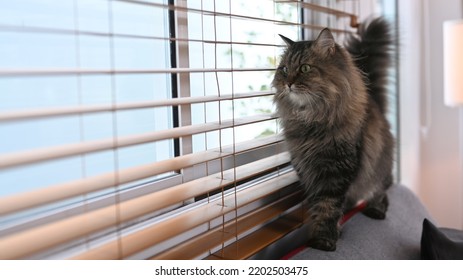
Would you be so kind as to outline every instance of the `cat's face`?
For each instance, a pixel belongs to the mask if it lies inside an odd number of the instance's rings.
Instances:
[[[339,46],[337,46],[331,33],[328,29],[324,29],[315,41],[308,41],[294,42],[287,38],[282,36],[283,40],[287,43],[288,47],[283,55],[279,66],[274,76],[273,85],[277,91],[275,98],[278,104],[278,99],[285,99],[290,102],[292,106],[299,107],[316,106],[322,104],[326,105],[331,103],[335,103],[339,97],[340,87],[344,87],[343,71],[346,71],[347,67],[344,62],[344,54]]]

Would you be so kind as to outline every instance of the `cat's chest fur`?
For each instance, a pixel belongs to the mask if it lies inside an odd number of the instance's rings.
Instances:
[[[363,121],[358,121],[365,118],[357,118],[357,121],[353,121],[349,116],[345,116],[326,118],[319,118],[318,114],[308,109],[304,110],[292,109],[294,110],[283,112],[281,119],[285,136],[288,141],[305,141],[338,142],[357,142],[361,132]]]

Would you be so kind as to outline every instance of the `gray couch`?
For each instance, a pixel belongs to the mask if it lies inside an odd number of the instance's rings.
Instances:
[[[420,243],[422,231],[422,225],[424,217],[430,219],[429,214],[416,196],[408,189],[402,186],[392,186],[388,192],[390,204],[385,220],[373,220],[361,214],[357,214],[344,224],[340,238],[337,244],[337,250],[333,252],[326,252],[317,250],[310,248],[306,248],[290,258],[295,260],[308,259],[316,259],[320,260],[335,259],[420,259]]]

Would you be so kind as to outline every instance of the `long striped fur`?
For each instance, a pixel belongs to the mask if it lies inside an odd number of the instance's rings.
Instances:
[[[347,208],[351,208],[360,200],[367,200],[368,205],[364,212],[368,217],[384,219],[388,204],[386,190],[392,182],[393,142],[389,124],[384,114],[386,110],[386,76],[390,58],[389,50],[392,43],[387,22],[377,18],[361,29],[359,38],[350,38],[347,48],[343,48],[336,43],[329,29],[323,29],[315,40],[295,42],[283,36],[287,46],[273,80],[273,85],[276,89],[274,100],[282,124],[286,142],[292,158],[292,164],[297,172],[306,194],[309,221],[308,243],[313,247],[325,250],[335,250],[339,232],[338,222]]]

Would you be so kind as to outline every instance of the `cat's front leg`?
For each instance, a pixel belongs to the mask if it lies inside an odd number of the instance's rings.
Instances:
[[[371,218],[375,219],[379,219],[381,220],[386,218],[386,214],[388,207],[389,204],[387,194],[383,191],[379,191],[373,198],[367,201],[367,205],[366,208],[361,212],[365,215]]]
[[[340,230],[339,222],[342,216],[342,208],[343,198],[326,198],[324,199],[320,199],[316,202],[309,202],[308,218],[309,234],[309,238],[307,244],[310,247],[326,251],[332,251],[336,250],[336,244],[339,236]]]

